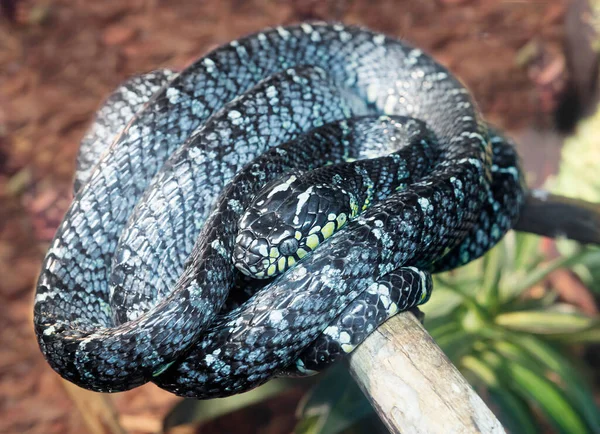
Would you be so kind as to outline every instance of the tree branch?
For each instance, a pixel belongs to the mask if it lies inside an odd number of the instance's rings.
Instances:
[[[528,195],[521,216],[514,229],[518,231],[529,232],[548,237],[565,237],[586,244],[600,244],[600,205],[580,200],[552,194],[541,190],[532,190]]]
[[[501,424],[465,379],[437,345],[413,314],[409,312],[402,312],[384,323],[363,342],[349,357],[349,370],[391,433],[474,433],[499,434],[505,432]]]

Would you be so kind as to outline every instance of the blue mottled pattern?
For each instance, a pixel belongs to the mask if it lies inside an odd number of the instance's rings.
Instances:
[[[38,282],[34,314],[35,328],[41,348],[50,365],[65,378],[85,388],[101,391],[123,391],[152,380],[162,387],[183,396],[206,398],[242,392],[258,385],[282,371],[309,371],[351,349],[377,324],[396,312],[426,300],[430,293],[429,272],[458,266],[484,253],[514,223],[523,200],[522,177],[515,154],[501,137],[489,134],[468,92],[449,72],[424,53],[400,41],[357,27],[316,23],[270,29],[220,47],[172,78],[171,73],[158,74],[133,97],[125,87],[112,98],[116,122],[98,120],[112,129],[120,120],[133,116],[108,150],[91,171],[83,170],[78,178],[77,194],[46,256]],[[360,148],[346,137],[351,119],[372,114],[413,117],[425,123],[436,138],[436,163],[408,185],[378,201],[287,272],[250,291],[251,297],[230,310],[224,311],[242,281],[236,276],[231,259],[237,221],[257,190],[283,172],[343,160],[348,150]],[[379,306],[361,329],[359,306]],[[347,310],[359,312],[353,325]],[[337,128],[332,140],[321,140]],[[94,132],[90,142],[101,140]],[[376,116],[369,121],[381,126]],[[90,154],[89,162],[100,157]]]
[[[95,120],[81,142],[77,160],[75,179],[74,184],[76,193],[83,184],[88,180],[92,170],[110,146],[112,142],[134,116],[151,97],[177,75],[174,71],[163,69],[132,77],[124,82],[112,93],[98,110]]]

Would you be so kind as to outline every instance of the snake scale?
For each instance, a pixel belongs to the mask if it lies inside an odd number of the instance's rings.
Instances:
[[[38,283],[33,317],[40,347],[51,367],[65,378],[87,389],[119,392],[151,381],[178,395],[201,398],[231,395],[256,387],[275,375],[312,373],[352,350],[385,318],[426,301],[431,293],[431,273],[460,266],[484,254],[515,223],[524,198],[524,181],[512,144],[485,124],[467,90],[448,71],[423,52],[403,42],[363,28],[338,24],[308,23],[266,30],[217,48],[181,72],[159,71],[133,79],[114,92],[82,146],[75,197],[46,255]],[[293,195],[289,173],[299,173],[358,159],[351,184],[363,192],[353,216],[329,215],[337,230],[333,237],[323,225],[318,248],[296,261],[281,263],[281,274],[265,281],[253,280],[236,271],[233,259],[239,221],[266,184],[272,193]],[[297,215],[321,211],[318,199],[307,212],[301,199]],[[378,163],[360,163],[373,155],[381,158]],[[118,132],[114,141],[105,136]]]

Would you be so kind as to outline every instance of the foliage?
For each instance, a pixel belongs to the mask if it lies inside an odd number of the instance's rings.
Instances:
[[[600,147],[597,140],[600,135],[600,109],[595,114],[579,123],[576,133],[567,139],[562,150],[560,170],[557,176],[548,183],[553,192],[567,196],[581,199],[600,204],[600,178],[597,174],[600,163]],[[586,285],[596,293],[600,293],[600,248],[593,246],[583,248],[577,243],[566,240],[562,240],[557,243],[558,250],[565,255],[572,255],[584,250],[597,253],[587,255],[585,260],[573,266],[573,270]],[[600,2],[598,2],[597,8],[600,9]]]
[[[567,240],[559,240],[556,245],[563,256],[546,263],[540,248],[540,238],[532,235],[509,233],[501,243],[483,258],[457,270],[436,276],[432,299],[421,308],[426,314],[425,326],[446,354],[486,399],[508,430],[514,433],[540,433],[540,416],[561,433],[600,432],[600,411],[584,378],[586,368],[574,358],[570,347],[574,344],[600,343],[600,325],[598,319],[585,316],[574,307],[558,301],[557,293],[546,285],[545,278],[557,268],[571,268],[585,285],[600,294],[600,247],[583,245]],[[600,157],[600,111],[580,123],[576,133],[565,141],[559,174],[549,184],[553,192],[600,204],[600,179],[597,174]],[[306,431],[307,434],[333,431]],[[369,405],[363,396],[362,406]],[[362,395],[356,394],[355,399],[359,401]]]
[[[597,252],[584,251],[545,263],[540,252],[540,238],[532,235],[509,233],[504,240],[483,258],[455,271],[436,276],[434,295],[429,303],[422,308],[426,315],[425,326],[453,362],[490,403],[505,426],[512,432],[539,432],[537,415],[542,415],[559,433],[600,432],[600,413],[594,401],[592,393],[579,373],[584,369],[569,356],[568,344],[600,341],[600,327],[597,319],[585,316],[572,306],[558,301],[556,292],[543,283],[546,276],[557,269],[586,261]]]

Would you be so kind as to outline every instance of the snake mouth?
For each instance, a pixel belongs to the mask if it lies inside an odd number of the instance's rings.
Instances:
[[[250,277],[257,277],[257,274],[264,272],[264,266],[262,263],[263,258],[260,256],[239,245],[234,246],[233,258],[233,262],[236,268],[244,274]]]
[[[236,268],[249,277],[261,279],[270,277],[269,268],[277,259],[279,255],[277,249],[271,249],[268,240],[262,237],[257,237],[251,230],[244,230],[237,236],[233,251],[232,258],[234,264]]]
[[[298,260],[297,252],[302,249],[299,248],[301,236],[300,232],[290,225],[276,212],[269,212],[259,216],[252,216],[253,220],[244,219],[240,221],[238,234],[235,240],[232,257],[233,264],[244,274],[252,278],[261,279],[266,279],[284,272]]]

